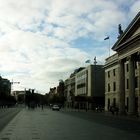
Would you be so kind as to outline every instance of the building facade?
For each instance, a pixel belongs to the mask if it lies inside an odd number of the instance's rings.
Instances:
[[[112,49],[117,52],[116,53],[116,54],[106,59],[105,70],[105,90],[105,109],[108,110],[110,106],[114,105],[119,107],[119,110],[120,114],[128,113],[130,115],[136,114],[136,113],[140,114],[140,11],[126,29],[123,33],[119,35],[117,42],[114,45]]]
[[[65,82],[65,94],[67,97],[67,103],[71,106],[79,106],[79,101],[80,103],[80,107],[81,105],[83,109],[84,108],[87,106],[87,98],[93,99],[92,100],[95,107],[99,105],[104,106],[104,90],[105,92],[104,83],[104,70],[103,65],[90,65],[84,68],[80,68],[76,70],[73,74],[71,74],[70,78],[68,78]],[[90,105],[90,109],[92,107],[93,105]]]
[[[7,96],[9,96],[11,92],[11,82],[7,79],[5,79],[0,76],[0,96],[4,96],[2,97]]]
[[[90,108],[94,108],[98,106],[104,106],[104,95],[105,89],[104,82],[105,84],[104,77],[104,70],[103,65],[91,65],[87,66],[87,67],[76,74],[76,82],[75,86],[76,96],[81,96],[90,97],[92,100],[90,104]]]
[[[74,104],[75,89],[75,74],[74,73],[72,74],[71,75],[68,79],[65,80],[65,91],[64,91],[66,99],[66,106],[70,108],[73,108]]]

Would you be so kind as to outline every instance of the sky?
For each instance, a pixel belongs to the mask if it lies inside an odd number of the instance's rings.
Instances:
[[[31,88],[43,94],[48,92],[50,88],[58,85],[60,79],[66,80],[73,71],[79,67],[83,67],[89,65],[84,62],[90,59],[92,64],[96,55],[97,64],[104,64],[107,57],[109,57],[109,50],[117,40],[118,32],[118,24],[122,24],[122,29],[125,30],[128,25],[135,16],[140,10],[140,0],[0,0],[0,71],[1,76],[15,82],[20,82],[20,84],[13,84],[12,90],[22,90]],[[104,40],[106,36],[110,36],[110,46],[109,44],[109,40]],[[110,54],[115,54],[111,49]]]

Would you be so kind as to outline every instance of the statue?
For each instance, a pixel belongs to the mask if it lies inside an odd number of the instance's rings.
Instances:
[[[120,36],[123,32],[121,25],[120,23],[118,26],[118,31]]]

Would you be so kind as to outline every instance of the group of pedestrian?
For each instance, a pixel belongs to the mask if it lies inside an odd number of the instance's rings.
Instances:
[[[43,103],[41,104],[37,104],[33,102],[27,104],[29,110],[30,109],[34,109],[38,107],[40,108],[40,106],[43,111],[44,108],[44,104]]]

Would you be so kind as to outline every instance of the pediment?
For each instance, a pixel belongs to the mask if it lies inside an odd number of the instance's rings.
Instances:
[[[126,43],[131,41],[140,34],[140,12],[139,12],[129,25],[123,33],[118,39],[117,41],[112,48],[114,51],[117,51],[120,47],[121,46]]]
[[[135,36],[140,33],[140,27],[138,27],[138,29],[131,35],[134,36]]]

